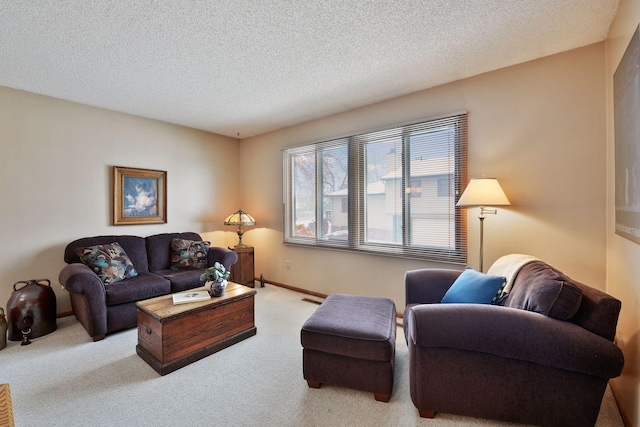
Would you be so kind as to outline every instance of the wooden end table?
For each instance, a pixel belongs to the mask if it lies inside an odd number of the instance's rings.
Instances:
[[[240,284],[254,288],[255,284],[254,265],[254,247],[250,246],[237,247],[237,246],[230,249],[237,253],[238,259],[236,263],[231,266],[231,273],[230,280]]]
[[[135,352],[162,376],[254,335],[257,331],[254,318],[254,298],[256,291],[240,284],[229,282],[222,297],[215,297],[210,300],[173,305],[172,295],[166,295],[135,303],[138,310],[138,344]],[[197,288],[192,291],[206,290],[204,288]]]

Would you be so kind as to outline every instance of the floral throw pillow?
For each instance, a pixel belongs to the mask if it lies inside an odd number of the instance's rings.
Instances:
[[[104,284],[110,284],[130,277],[134,277],[138,275],[130,259],[120,245],[116,242],[109,244],[75,249],[77,254],[83,263],[92,269],[100,278]]]
[[[171,243],[171,249],[172,253],[171,258],[171,270],[194,269],[203,269],[208,267],[208,250],[210,246],[210,242],[202,241],[196,241],[181,239],[173,239]]]

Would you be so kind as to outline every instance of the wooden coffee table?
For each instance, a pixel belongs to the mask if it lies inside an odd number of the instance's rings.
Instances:
[[[135,303],[138,310],[138,344],[136,348],[137,354],[162,376],[254,335],[257,331],[254,321],[254,300],[255,290],[233,282],[229,282],[222,297],[215,297],[205,301],[174,305],[170,294]],[[200,291],[206,288],[197,288],[192,291]]]

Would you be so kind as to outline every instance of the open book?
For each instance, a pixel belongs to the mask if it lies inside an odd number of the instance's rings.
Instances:
[[[191,292],[175,294],[172,295],[173,299],[173,305],[188,303],[198,301],[203,301],[211,299],[208,291],[198,291],[196,292]]]

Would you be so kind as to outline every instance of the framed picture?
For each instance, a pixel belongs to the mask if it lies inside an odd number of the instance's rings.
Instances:
[[[166,203],[166,171],[130,168],[113,166],[113,225],[159,224],[167,222]]]
[[[640,119],[640,60],[640,34],[637,27],[613,77],[614,99],[615,164],[615,233],[640,244]]]

